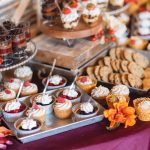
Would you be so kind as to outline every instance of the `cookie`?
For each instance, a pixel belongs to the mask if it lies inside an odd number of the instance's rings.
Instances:
[[[145,69],[144,72],[144,77],[146,78],[150,78],[150,67],[149,67]]]
[[[116,61],[116,67],[118,71],[119,73],[121,69],[121,68],[120,64],[121,66],[121,60],[119,59],[114,60]]]
[[[134,53],[133,56],[134,61],[140,66],[143,68],[146,68],[149,64],[149,60],[147,59],[148,58],[143,55],[139,53]]]
[[[103,61],[105,66],[107,66],[111,67],[111,58],[107,56],[105,57],[104,57]]]
[[[108,77],[110,83],[115,83],[115,73],[110,73]]]
[[[122,72],[129,72],[128,68],[128,64],[129,62],[125,60],[122,60],[120,65],[121,67]]]
[[[150,79],[144,79],[143,82],[143,89],[145,90],[149,90],[150,88]]]
[[[139,77],[135,76],[136,84],[135,83],[135,88],[141,88],[142,86],[142,81]]]
[[[116,73],[114,79],[115,77],[115,82],[114,80],[115,84],[121,84],[121,75],[118,73]]]
[[[135,87],[136,83],[136,80],[134,75],[132,74],[128,74],[128,78],[129,84],[131,87]]]
[[[116,55],[115,50],[117,48],[112,48],[109,52],[109,57],[110,55],[111,59],[116,59]]]
[[[144,76],[144,72],[143,68],[138,65],[134,62],[129,62],[128,67],[130,73],[140,78],[143,78]]]
[[[104,66],[104,62],[102,57],[98,62],[98,64],[101,68],[102,67]]]
[[[117,59],[121,59],[122,49],[123,51],[122,47],[118,47],[117,49],[116,47],[115,54],[116,52],[116,57]]]
[[[97,79],[97,80],[101,80],[101,78],[99,74],[100,66],[95,66],[94,68],[94,72],[95,76]]]
[[[133,53],[134,52],[128,49],[127,49],[123,51],[124,57],[125,60],[129,61],[133,61],[133,56],[132,58]]]
[[[86,73],[87,71],[88,76],[90,76],[90,78],[96,79],[96,78],[94,74],[94,66],[91,66],[86,68]]]
[[[111,63],[112,68],[114,72],[118,72],[118,69],[116,65],[116,61],[114,60],[112,60]]]
[[[125,74],[121,74],[121,78],[122,84],[129,86],[128,75],[127,73],[123,73]]]

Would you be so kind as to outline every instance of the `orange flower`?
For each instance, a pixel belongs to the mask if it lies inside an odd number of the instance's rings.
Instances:
[[[113,104],[114,108],[110,108],[110,109],[104,111],[104,115],[106,119],[107,117],[110,122],[110,128],[111,128],[117,123],[123,123],[125,124],[125,128],[129,127],[127,126],[132,126],[136,123],[135,118],[137,117],[133,114],[135,114],[135,109],[132,107],[128,107],[128,103],[125,101],[119,101],[121,102],[117,102]]]

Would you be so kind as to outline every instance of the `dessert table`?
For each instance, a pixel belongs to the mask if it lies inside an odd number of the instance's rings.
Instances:
[[[40,149],[48,150],[53,149],[57,150],[61,149],[77,149],[92,150],[90,149],[97,150],[103,149],[108,150],[124,150],[128,149],[133,150],[146,150],[150,149],[150,122],[144,122],[138,121],[136,125],[132,127],[130,127],[126,129],[122,126],[115,130],[110,132],[105,129],[106,123],[106,121],[103,121],[99,123],[77,129],[53,136],[42,139],[34,142],[23,144],[22,144],[18,141],[12,137],[10,138],[13,142],[13,145],[9,146],[8,145],[8,150],[42,150]]]

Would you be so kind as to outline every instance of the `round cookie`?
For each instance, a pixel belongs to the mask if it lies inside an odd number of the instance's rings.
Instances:
[[[127,73],[123,73],[125,74],[121,74],[121,79],[123,84],[129,86],[128,75]]]
[[[101,67],[105,66],[104,65],[104,63],[103,59],[101,59],[98,61],[98,65]]]
[[[103,61],[105,66],[107,66],[111,67],[111,63],[110,65],[111,61],[111,58],[108,56],[104,57],[104,60]]]
[[[132,74],[128,74],[128,78],[129,84],[131,87],[135,87],[136,83],[136,80],[134,75]]]
[[[110,83],[115,83],[115,73],[110,73],[108,77]]]
[[[114,72],[118,72],[118,69],[116,65],[116,61],[114,60],[112,60],[111,63],[112,68]]]
[[[124,72],[129,72],[128,68],[128,64],[129,62],[125,60],[122,60],[120,66],[121,64],[121,70]]]
[[[116,73],[115,76],[115,84],[121,84],[121,75],[118,73]]]
[[[109,55],[112,59],[116,59],[116,53],[115,52],[116,48],[112,48],[109,52]]]
[[[116,57],[117,59],[121,59],[122,49],[123,51],[122,47],[118,47],[117,49],[116,47],[115,54],[116,52]]]
[[[142,81],[139,77],[135,76],[136,83],[135,87],[137,88],[141,88],[142,86]]]
[[[99,74],[100,66],[95,66],[94,71],[95,77],[96,75],[97,80],[101,80],[101,78]]]
[[[134,52],[128,49],[124,50],[124,51],[123,55],[124,53],[124,58],[129,61],[133,61],[133,56],[132,58],[133,53]]]

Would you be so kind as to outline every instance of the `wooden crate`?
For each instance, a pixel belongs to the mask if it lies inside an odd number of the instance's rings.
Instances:
[[[37,37],[33,40],[36,44],[38,51],[37,55],[36,55],[35,59],[42,62],[52,64],[52,63],[55,57],[57,60],[57,61],[56,65],[62,67],[67,68],[72,70],[76,70],[83,65],[89,60],[100,53],[105,48],[107,48],[110,43],[104,46],[100,46],[99,41],[92,42],[88,40],[84,39],[80,39],[76,40],[76,43],[74,47],[72,48],[67,47],[64,43],[63,41],[50,38],[43,34]]]

